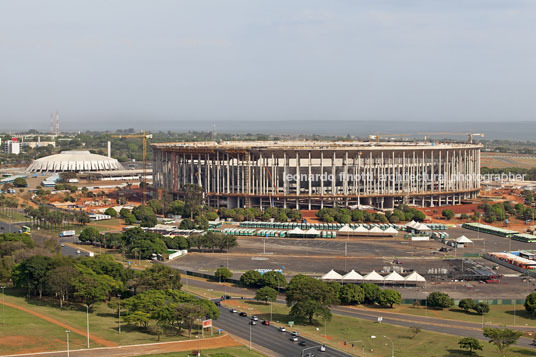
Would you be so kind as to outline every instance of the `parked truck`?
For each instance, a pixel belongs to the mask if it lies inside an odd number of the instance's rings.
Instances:
[[[66,231],[62,231],[59,235],[59,237],[70,237],[75,236],[76,232],[73,230],[70,230]]]

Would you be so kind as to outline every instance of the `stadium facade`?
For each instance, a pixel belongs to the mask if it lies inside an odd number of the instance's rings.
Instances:
[[[480,190],[480,144],[402,142],[398,143],[342,142],[284,142],[230,142],[168,143],[152,144],[153,154],[153,183],[156,190],[172,193],[175,198],[182,198],[186,184],[201,185],[210,205],[217,207],[262,207],[274,206],[287,208],[316,209],[326,207],[352,207],[366,205],[387,209],[401,203],[422,206],[440,206],[460,203],[464,200],[475,198]]]

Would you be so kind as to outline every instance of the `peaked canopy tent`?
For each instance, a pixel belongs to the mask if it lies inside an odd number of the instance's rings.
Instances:
[[[342,277],[343,282],[357,281],[361,281],[363,280],[363,276],[355,271],[356,270],[352,270],[346,274]]]
[[[315,238],[319,237],[321,232],[313,228],[311,228],[309,229],[303,233],[305,237],[310,238]]]
[[[459,237],[454,240],[458,243],[468,244],[469,243],[473,243],[473,241],[472,241],[464,235],[463,235]]]
[[[321,280],[334,281],[343,279],[343,276],[332,269],[327,273],[321,277]]]
[[[287,232],[287,236],[290,237],[300,237],[300,238],[305,236],[305,231],[297,227]]]
[[[364,281],[372,281],[379,282],[379,281],[383,282],[384,278],[384,277],[379,274],[373,270],[373,271],[365,275],[363,278]]]
[[[413,272],[404,278],[405,284],[408,283],[413,283],[416,285],[419,283],[425,283],[426,281],[426,279],[415,271]]]
[[[395,271],[391,272],[391,273],[384,277],[384,282],[403,282],[405,281],[404,277]]]

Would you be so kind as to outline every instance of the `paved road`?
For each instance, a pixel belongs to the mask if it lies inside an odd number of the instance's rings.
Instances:
[[[424,330],[454,335],[464,337],[472,337],[487,341],[482,333],[480,324],[467,322],[445,320],[436,318],[419,316],[411,316],[403,314],[393,313],[383,313],[386,311],[372,311],[341,307],[332,308],[332,313],[376,322],[380,315],[383,319],[383,323],[406,327],[417,326]],[[212,283],[194,279],[189,279],[183,276],[182,279],[184,284],[207,289],[221,290],[221,286],[216,283]],[[254,291],[235,287],[227,287],[227,292],[235,296],[251,296]],[[517,344],[519,347],[535,348],[529,344],[533,340],[522,337]],[[534,331],[536,328],[522,327],[515,327],[519,330],[530,331]],[[284,303],[284,296],[280,295],[277,302]],[[496,328],[502,326],[492,326]]]
[[[299,341],[305,341],[306,346],[300,346],[298,342],[292,342],[290,339],[290,332],[280,332],[276,326],[264,326],[260,320],[256,326],[249,325],[250,317],[242,317],[237,313],[231,313],[226,307],[220,307],[221,314],[219,319],[213,323],[215,326],[222,329],[247,341],[250,341],[250,332],[252,343],[273,351],[279,356],[289,357],[294,356],[302,356],[302,350],[307,349],[304,353],[312,353],[317,356],[333,357],[344,356],[351,356],[349,354],[327,347],[326,352],[319,352],[320,343],[306,338],[299,337]]]

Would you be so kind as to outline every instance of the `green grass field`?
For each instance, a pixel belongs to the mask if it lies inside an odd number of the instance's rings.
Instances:
[[[304,335],[347,352],[361,355],[363,345],[367,356],[387,356],[391,354],[391,343],[385,336],[391,338],[394,343],[396,356],[461,356],[466,355],[458,346],[459,337],[444,334],[422,331],[412,338],[412,334],[408,328],[385,324],[374,323],[364,320],[337,315],[333,315],[332,320],[325,325],[321,322],[317,326],[301,325],[295,325],[291,330],[297,330]],[[259,319],[270,319],[269,306],[262,303],[251,301],[237,301],[231,302],[227,301],[223,304],[231,304],[241,310],[260,313]],[[287,325],[289,320],[287,307],[280,304],[273,304],[273,322]],[[536,356],[536,351],[524,348],[512,347],[509,351],[508,356]],[[498,356],[497,351],[494,346],[483,340],[484,350],[479,352],[478,356]],[[353,349],[348,345],[344,347],[343,341],[358,341]],[[264,326],[257,326],[258,329]]]
[[[494,305],[490,305],[490,312],[484,315],[484,323],[488,324],[529,327],[531,326],[536,327],[536,319],[532,318],[525,310],[523,305]],[[482,316],[477,314],[473,311],[466,313],[457,307],[453,307],[449,309],[441,310],[433,310],[422,307],[415,307],[408,305],[397,306],[392,310],[395,312],[419,316],[425,316],[446,319],[480,323],[482,320]]]
[[[65,329],[61,327],[22,311],[5,306],[5,325],[0,325],[0,352],[3,353],[28,352],[26,353],[48,350],[66,350],[66,334]],[[72,349],[85,348],[86,338],[74,333],[70,333],[70,345]]]
[[[241,346],[239,347],[233,347],[214,349],[201,351],[201,356],[208,357],[261,357],[265,355],[255,351],[249,351],[248,347]],[[144,356],[161,357],[185,357],[192,356],[191,352],[176,352],[175,353],[171,353],[148,355]]]
[[[118,322],[117,311],[111,309],[105,304],[98,304],[89,315],[90,329],[90,336],[94,332],[100,337],[120,345],[151,343],[157,342],[157,337],[124,323],[121,324],[122,333],[118,334]],[[6,289],[5,300],[18,305],[49,316],[61,322],[84,331],[86,327],[86,309],[76,305],[72,305],[61,310],[56,302],[48,300],[41,301],[34,299],[28,301],[23,297],[19,296],[16,291]],[[12,309],[12,315],[8,317],[6,306],[6,323],[10,328],[0,330],[0,341],[9,336],[40,336],[43,332],[54,333],[54,338],[63,341],[65,337],[64,329],[58,327],[58,331],[52,328],[43,330],[44,325],[57,326],[22,311]],[[183,336],[171,336],[161,335],[161,342],[187,339]],[[25,315],[29,316],[25,321],[32,321],[37,325],[19,323]],[[84,341],[84,337],[71,333],[72,338],[79,337]],[[91,341],[91,347],[98,347],[95,343]],[[86,347],[82,340],[80,348]],[[73,349],[78,346],[73,345]]]

